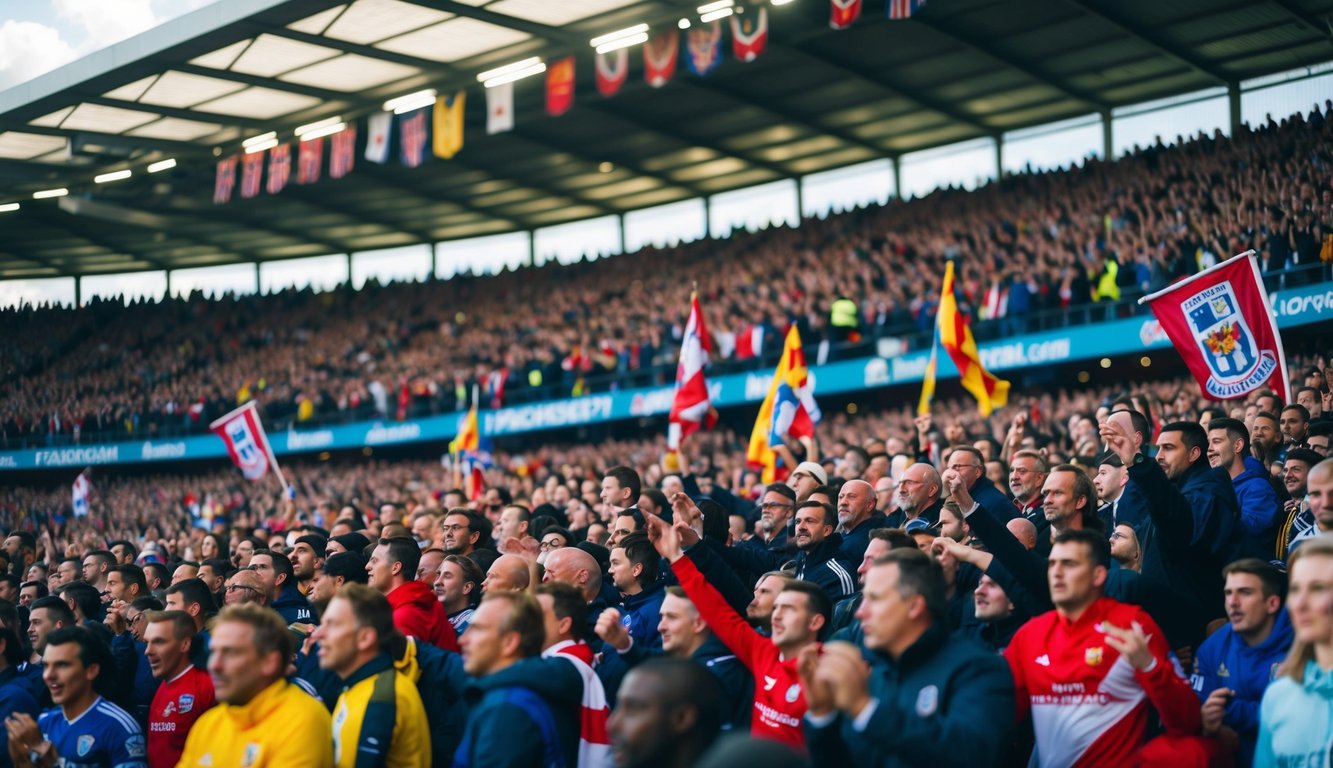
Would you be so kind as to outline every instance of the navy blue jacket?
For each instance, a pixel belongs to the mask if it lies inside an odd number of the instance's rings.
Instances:
[[[575,666],[563,659],[524,659],[498,672],[472,680],[464,690],[464,700],[472,705],[462,742],[454,756],[453,766],[542,766],[546,745],[536,723],[524,709],[508,700],[508,688],[524,688],[539,696],[549,709],[557,730],[566,766],[576,766],[580,734],[579,717],[583,687],[582,679]]]
[[[886,517],[882,514],[876,512],[851,530],[841,533],[842,543],[838,557],[855,566],[859,566],[864,557],[869,544],[871,531],[885,526]]]
[[[949,636],[942,626],[935,624],[896,660],[883,656],[871,670],[870,695],[878,702],[864,730],[858,731],[848,717],[836,716],[832,723],[820,727],[806,719],[807,744],[814,765],[845,766],[964,766],[996,766],[1004,756],[1015,713],[1013,680],[1007,662],[998,654],[966,639]]]
[[[1238,501],[1229,475],[1225,469],[1211,469],[1205,460],[1197,461],[1185,471],[1179,481],[1173,483],[1155,461],[1146,459],[1128,468],[1130,481],[1138,486],[1147,502],[1150,522],[1140,534],[1143,556],[1142,573],[1153,580],[1179,586],[1187,598],[1197,603],[1205,621],[1224,616],[1222,567],[1237,554],[1241,528]]]
[[[135,716],[141,727],[146,729],[150,706],[161,681],[152,675],[150,666],[144,654],[147,645],[137,639],[128,631],[114,637],[111,644],[112,655],[122,684],[131,686],[133,690],[131,714]]]
[[[1256,458],[1246,456],[1243,461],[1246,469],[1232,480],[1239,507],[1241,523],[1246,535],[1246,553],[1263,560],[1271,560],[1274,549],[1282,504],[1274,487],[1267,469]]]
[[[24,713],[36,719],[40,712],[37,701],[32,694],[29,682],[17,667],[9,667],[0,672],[0,722],[16,713]],[[0,750],[0,768],[10,768],[12,764],[7,750]]]
[[[835,603],[855,593],[857,589],[856,568],[841,558],[839,552],[842,546],[842,540],[840,534],[832,533],[823,541],[811,549],[799,551],[796,557],[795,578],[816,584],[827,594],[831,602]]]
[[[284,584],[276,599],[270,607],[281,615],[285,623],[289,625],[295,623],[319,624],[318,620],[310,606],[308,601],[300,592],[295,583],[290,581]]]
[[[1021,516],[1013,501],[995,486],[988,478],[983,475],[977,481],[968,491],[969,496],[1004,522]]]
[[[1294,638],[1287,611],[1284,607],[1277,614],[1273,628],[1266,639],[1255,647],[1247,646],[1228,624],[1224,625],[1200,645],[1195,658],[1195,673],[1191,677],[1191,683],[1202,702],[1217,688],[1228,688],[1235,693],[1225,710],[1223,723],[1237,733],[1241,741],[1237,765],[1246,766],[1250,764],[1255,750],[1260,722],[1260,706],[1265,690],[1273,679],[1276,667],[1285,659]]]
[[[658,581],[647,586],[638,594],[625,596],[621,608],[622,616],[621,621],[637,645],[641,644],[650,649],[661,648],[662,642],[661,635],[657,628],[660,621],[660,610],[665,597],[665,582]]]

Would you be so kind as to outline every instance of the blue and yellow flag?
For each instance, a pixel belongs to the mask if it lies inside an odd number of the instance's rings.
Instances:
[[[747,463],[762,470],[762,482],[767,483],[777,482],[791,468],[782,468],[773,447],[792,439],[814,436],[814,426],[822,417],[813,397],[813,382],[810,377],[798,330],[794,325],[787,334],[783,352],[766,397],[760,406],[747,452]]]

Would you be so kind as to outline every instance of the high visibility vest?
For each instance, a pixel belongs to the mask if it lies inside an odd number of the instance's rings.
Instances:
[[[855,328],[858,324],[859,307],[855,302],[847,298],[839,298],[832,303],[831,310],[831,326],[839,328]]]

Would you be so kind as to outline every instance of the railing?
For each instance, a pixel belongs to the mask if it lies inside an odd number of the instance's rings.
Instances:
[[[1149,314],[1147,306],[1138,304],[1142,290],[1125,290],[1120,301],[1104,301],[972,322],[979,343],[1023,334],[1094,324]],[[67,433],[0,436],[0,448],[17,449],[182,437],[207,431],[207,418],[196,421],[187,415],[141,417],[133,429],[81,430],[77,440]],[[899,354],[928,348],[933,335],[914,321],[865,328],[857,341],[834,342],[821,338],[804,338],[807,355],[812,364],[868,357],[878,353],[880,341],[891,340]],[[675,380],[675,362],[632,370],[619,370],[583,375],[581,391],[587,394],[663,385]],[[269,430],[312,429],[386,417],[367,402],[354,410],[319,413],[307,420],[297,422],[294,416],[265,417]],[[510,382],[505,391],[506,406],[571,397],[578,378],[573,372],[562,372],[561,379],[533,387],[522,381]],[[1263,277],[1268,292],[1333,281],[1329,263],[1267,273]],[[710,374],[716,375],[773,369],[781,353],[781,339],[768,339],[763,355],[745,360],[716,360],[709,365]],[[465,410],[468,402],[456,400],[452,389],[444,386],[435,398],[413,398],[407,409],[406,420]],[[389,417],[396,415],[396,394],[389,393]]]

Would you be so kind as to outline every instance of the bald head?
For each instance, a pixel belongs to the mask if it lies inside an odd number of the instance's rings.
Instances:
[[[873,487],[868,482],[858,479],[846,481],[839,492],[837,506],[838,524],[844,530],[850,530],[866,520],[874,513],[876,506],[876,499]]]
[[[1006,526],[1010,533],[1022,543],[1026,549],[1032,550],[1036,547],[1037,541],[1037,532],[1035,526],[1032,522],[1025,518],[1019,518],[1011,519]]]
[[[929,463],[918,462],[906,468],[899,481],[897,493],[898,506],[910,519],[918,516],[931,506],[940,498],[941,482],[939,474]]]
[[[553,551],[549,554],[545,563],[545,572],[544,581],[565,583],[578,588],[587,600],[591,601],[601,590],[601,571],[594,557],[578,547],[565,547]]]
[[[530,581],[530,574],[528,561],[519,556],[506,554],[496,559],[491,566],[482,585],[482,593],[501,592],[518,592],[528,588]]]

